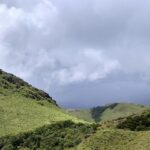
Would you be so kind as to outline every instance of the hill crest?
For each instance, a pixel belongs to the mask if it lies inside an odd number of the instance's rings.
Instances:
[[[52,99],[52,97],[50,97],[48,93],[44,92],[44,91],[34,87],[20,78],[12,74],[5,72],[4,71],[0,69],[0,90],[1,88],[0,93],[1,95],[6,96],[8,92],[8,90],[10,95],[13,91],[13,95],[15,93],[21,94],[22,96],[36,100],[46,100],[56,105],[57,106],[58,106],[55,100]]]

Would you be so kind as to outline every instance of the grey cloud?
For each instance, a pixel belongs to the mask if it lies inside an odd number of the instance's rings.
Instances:
[[[75,0],[28,0],[24,1],[18,0],[0,0],[0,68],[18,75],[38,87],[48,91],[62,106],[76,107],[88,106],[107,103],[115,101],[121,101],[123,100],[142,103],[147,103],[150,97],[148,88],[150,81],[150,73],[149,69],[150,63],[149,59],[150,53],[149,51],[150,47],[149,41],[150,35],[150,23],[149,19],[150,12],[149,8],[150,4],[148,0],[143,1],[139,0],[115,0]]]

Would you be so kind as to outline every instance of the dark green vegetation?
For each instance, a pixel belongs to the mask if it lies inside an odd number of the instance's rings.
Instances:
[[[140,115],[135,115],[127,117],[127,118],[116,126],[120,129],[128,129],[134,131],[143,131],[150,130],[150,111],[146,111],[148,112],[145,112]]]
[[[12,135],[17,134],[21,132],[25,132],[33,130],[44,125],[52,123],[58,121],[68,120],[72,120],[76,122],[80,122],[81,120],[76,119],[76,118],[69,115],[62,109],[58,107],[55,101],[46,93],[40,90],[33,87],[24,81],[17,77],[11,74],[9,74],[0,70],[0,137],[3,136],[11,134]]]
[[[150,107],[146,106],[140,105],[128,103],[115,103],[113,104],[108,105],[104,106],[101,106],[95,107],[91,109],[86,109],[70,110],[68,111],[70,114],[78,118],[91,122],[102,122],[110,120],[112,120],[116,119],[120,117],[124,117],[129,116],[133,114],[142,113],[143,111],[148,109]]]
[[[90,135],[94,133],[96,129],[96,126],[94,125],[89,125],[80,123],[76,124],[71,121],[65,121],[63,122],[59,122],[55,124],[43,126],[42,128],[39,128],[34,131],[14,136],[9,136],[1,138],[0,139],[0,149],[7,150],[27,149],[31,149],[34,150],[38,149],[49,150],[62,150],[68,148],[76,147],[83,139]]]
[[[116,103],[112,104],[104,106],[98,106],[91,109],[91,113],[92,117],[95,121],[96,122],[100,122],[102,119],[103,114],[105,111],[105,110],[109,109],[113,110],[118,104],[119,103]]]

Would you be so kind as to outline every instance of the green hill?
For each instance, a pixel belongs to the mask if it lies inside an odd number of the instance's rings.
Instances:
[[[13,135],[22,132],[30,131],[41,126],[52,123],[57,121],[70,120],[77,121],[75,122],[82,121],[73,117],[68,114],[56,104],[56,103],[48,94],[43,91],[33,87],[29,84],[21,79],[11,74],[9,74],[1,70],[0,71],[0,137],[3,136],[10,134]]]
[[[109,105],[103,106],[101,106],[95,107],[91,109],[86,109],[68,110],[69,113],[74,116],[81,119],[92,122],[102,122],[115,119],[122,117],[124,117],[129,116],[133,114],[141,113],[145,110],[149,109],[150,108],[149,106],[145,106],[136,104],[128,103],[114,103]]]
[[[109,125],[108,127],[107,123],[102,123],[102,124],[95,133],[88,138],[82,141],[83,142],[79,144],[78,149],[79,150],[149,150],[150,148],[150,111],[146,111],[141,114],[135,115],[134,115],[127,117],[122,118],[111,121],[109,121]],[[115,126],[114,127],[114,122],[117,125]]]

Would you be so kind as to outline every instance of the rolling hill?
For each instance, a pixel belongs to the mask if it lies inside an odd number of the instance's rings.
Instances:
[[[141,113],[145,110],[149,109],[150,107],[148,106],[141,105],[129,103],[114,103],[109,105],[103,106],[99,106],[89,109],[69,109],[68,112],[72,115],[78,118],[91,122],[102,122],[115,119],[122,117],[130,116],[130,115],[134,114]]]
[[[33,87],[29,84],[21,79],[13,75],[0,70],[0,136],[11,135],[17,134],[21,132],[26,132],[35,129],[44,125],[53,123],[57,121],[70,120],[72,120],[76,122],[82,121],[68,114],[62,109],[57,105],[56,101],[53,100],[48,94],[43,91]]]

